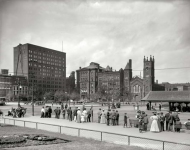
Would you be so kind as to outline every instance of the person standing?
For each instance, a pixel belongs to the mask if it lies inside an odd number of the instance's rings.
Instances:
[[[71,119],[70,118],[70,109],[69,108],[65,110],[67,110],[67,120]]]
[[[52,110],[51,106],[49,106],[49,118],[51,118]]]
[[[65,110],[63,106],[62,113],[63,119],[65,119]]]
[[[109,126],[110,122],[110,109],[108,109],[107,114],[107,118],[106,116],[107,120],[107,126]]]
[[[101,115],[101,108],[99,108],[99,110],[97,114],[98,116],[98,123],[100,123]]]
[[[60,118],[61,110],[59,106],[57,113],[57,119],[59,119]]]
[[[168,131],[172,131],[173,129],[173,116],[171,111],[170,110],[170,115],[168,119],[169,120],[168,125]]]
[[[165,114],[166,126],[166,131],[169,131],[168,127],[169,125],[170,112],[168,112]]]
[[[73,112],[74,120],[76,123],[77,119],[77,108],[76,106]]]
[[[80,108],[78,108],[77,115],[77,123],[81,123],[81,113]]]
[[[87,122],[87,112],[85,107],[83,111],[84,118],[84,122]]]
[[[116,123],[114,124],[119,125],[119,113],[117,109],[116,112]]]
[[[104,111],[104,110],[103,108],[101,115],[100,123],[103,124],[105,124],[105,122],[106,116],[105,118],[106,115]]]
[[[162,107],[160,103],[159,105],[159,111],[161,111],[161,107]]]
[[[164,127],[165,117],[163,114],[163,112],[161,112],[160,118],[161,130],[162,131],[164,131]]]
[[[69,121],[72,121],[73,117],[73,112],[71,108],[72,107],[69,107],[70,111],[69,113],[70,113],[69,117],[70,115]]]
[[[160,117],[160,113],[158,111],[157,115],[158,119],[157,123],[158,123],[159,130],[161,133],[161,128]]]
[[[42,108],[41,111],[41,118],[44,118],[45,111],[43,106]]]
[[[90,121],[91,114],[89,109],[87,112],[87,122],[91,122]]]
[[[112,125],[115,126],[116,124],[116,113],[114,109],[113,108],[112,115]]]
[[[158,119],[156,112],[153,112],[154,115],[150,117],[150,120],[152,120],[152,122],[150,130],[152,132],[160,132],[158,125],[158,121],[157,123]]]
[[[92,123],[93,121],[93,106],[91,106],[90,111],[92,119]]]
[[[143,118],[144,126],[144,130],[147,131],[147,128],[149,121],[147,114],[145,114],[145,116]]]
[[[54,110],[55,114],[55,118],[59,119],[58,118],[58,107]]]
[[[123,125],[124,128],[127,127],[127,123],[128,117],[126,112],[124,115],[124,127]]]

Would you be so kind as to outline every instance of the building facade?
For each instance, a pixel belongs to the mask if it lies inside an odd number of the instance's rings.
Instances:
[[[13,75],[13,76],[8,74],[8,70],[6,69],[2,69],[1,73],[0,74],[0,98],[6,100],[4,99],[9,99],[9,101],[12,97],[14,100],[14,98],[22,95],[23,97],[27,97],[28,95],[28,85],[27,78],[24,76],[17,76]]]
[[[77,88],[79,92],[82,99],[89,99],[91,94],[93,94],[97,92],[98,86],[98,72],[102,72],[104,68],[102,67],[97,63],[91,62],[89,66],[82,68],[80,66],[79,70],[75,71],[77,72]]]
[[[113,72],[112,67],[107,66],[106,68],[101,67],[101,70],[99,63],[96,68],[96,65],[94,65],[98,63],[90,63],[90,66],[82,68],[80,68],[77,72],[77,86],[80,92],[82,98],[86,96],[83,95],[88,95],[89,93],[93,93],[97,92],[98,88],[102,88],[106,91],[104,92],[113,95],[113,100],[115,98],[114,97],[121,96],[122,99],[128,100],[139,101],[149,93],[149,91],[164,91],[165,87],[155,82],[155,62],[154,57],[150,56],[150,58],[149,59],[144,57],[143,62],[143,77],[139,76],[134,76],[133,78],[132,71],[132,61],[130,58],[124,69],[121,68],[119,71],[114,71]],[[91,78],[94,77],[96,78]]]
[[[47,48],[27,43],[28,44],[19,44],[18,46],[14,47],[14,71],[15,75],[23,75],[27,78],[29,87],[33,87],[34,90],[40,90],[44,93],[45,92],[54,92],[59,90],[62,91],[66,91],[66,53]]]

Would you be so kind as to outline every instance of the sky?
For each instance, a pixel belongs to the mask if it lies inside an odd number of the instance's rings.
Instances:
[[[189,67],[181,69],[173,69],[155,70],[155,78],[158,82],[183,83],[190,82],[190,1],[188,0],[37,0],[0,0],[0,69],[9,69],[10,72],[13,72],[13,48],[19,44],[29,43],[57,50],[66,52],[67,76],[73,71],[76,71],[80,67],[84,67],[88,66],[90,62],[98,62],[102,67],[111,66],[115,71],[125,67],[129,59],[132,59],[132,66],[133,70],[143,70],[143,60],[144,56],[148,57],[151,55],[155,57],[155,69]],[[144,73],[141,71],[133,71],[133,77]]]

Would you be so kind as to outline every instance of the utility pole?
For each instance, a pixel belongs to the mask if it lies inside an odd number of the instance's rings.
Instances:
[[[31,77],[32,79],[32,116],[34,116],[34,85],[33,84],[34,74],[33,72]]]

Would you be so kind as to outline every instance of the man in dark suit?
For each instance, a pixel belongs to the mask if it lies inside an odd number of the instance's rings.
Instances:
[[[171,131],[173,130],[173,116],[171,111],[170,110],[170,115],[168,119],[169,120],[168,125],[169,123],[168,130]]]
[[[164,131],[164,127],[165,117],[163,114],[163,112],[161,112],[160,118],[161,130],[162,131]]]
[[[169,123],[170,113],[168,111],[165,115],[166,125],[166,131],[168,131],[168,127]]]

